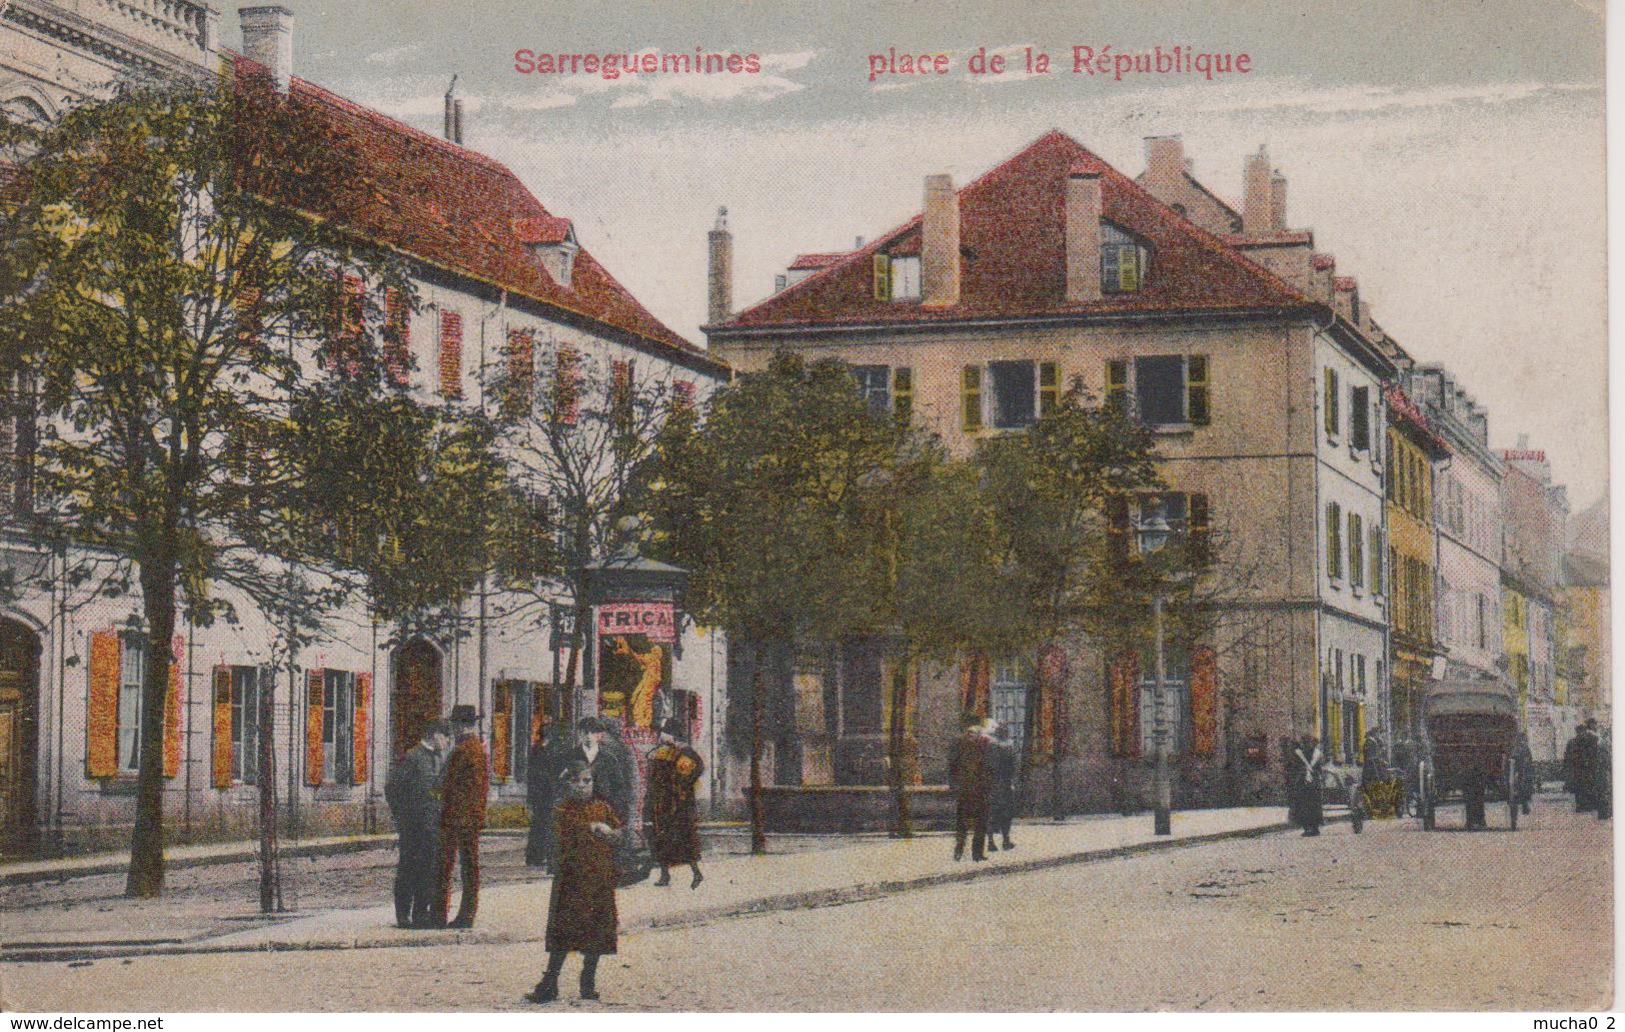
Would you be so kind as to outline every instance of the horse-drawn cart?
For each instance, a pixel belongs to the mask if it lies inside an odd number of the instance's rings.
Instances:
[[[1464,679],[1438,682],[1430,688],[1424,702],[1426,740],[1425,756],[1419,760],[1419,808],[1425,830],[1436,828],[1436,805],[1447,796],[1459,796],[1467,805],[1469,827],[1483,820],[1484,797],[1493,789],[1507,800],[1510,827],[1516,830],[1520,803],[1520,781],[1528,773],[1519,769],[1517,739],[1521,731],[1516,693],[1504,681],[1488,679]]]

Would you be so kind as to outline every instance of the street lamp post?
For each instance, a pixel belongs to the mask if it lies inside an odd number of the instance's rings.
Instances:
[[[1154,834],[1158,836],[1171,835],[1171,789],[1168,766],[1168,734],[1165,697],[1166,679],[1166,660],[1163,618],[1164,594],[1160,587],[1152,602],[1155,649],[1154,714],[1153,737],[1154,765],[1153,785],[1154,805]],[[1138,529],[1143,552],[1149,554],[1162,548],[1170,537],[1171,530],[1160,508],[1148,518],[1142,518]]]

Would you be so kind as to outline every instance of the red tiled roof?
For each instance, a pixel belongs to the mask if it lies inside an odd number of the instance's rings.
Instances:
[[[547,211],[511,171],[498,161],[419,131],[295,77],[290,88],[292,97],[309,105],[313,116],[330,131],[334,144],[355,155],[361,175],[367,178],[372,203],[348,215],[349,228],[374,242],[662,346],[696,356],[704,353],[651,315],[585,248],[577,252],[568,288],[556,282],[526,244],[557,242],[570,222]],[[261,66],[239,55],[231,55],[233,72],[260,71]]]
[[[1315,270],[1325,270],[1335,268],[1335,256],[1329,253],[1314,253],[1311,258],[1312,266]]]
[[[1313,303],[1287,284],[1182,217],[1064,133],[1052,131],[959,191],[962,265],[960,300],[956,305],[926,308],[914,302],[877,301],[872,295],[872,254],[914,253],[920,239],[919,216],[715,328],[736,329],[787,324],[902,323],[1052,315],[1294,307]],[[1148,242],[1152,249],[1151,270],[1141,290],[1073,304],[1065,298],[1064,184],[1069,172],[1079,167],[1100,173],[1104,217]]]
[[[1357,289],[1357,281],[1355,277],[1345,277],[1334,277],[1333,284],[1335,291],[1343,292],[1348,291],[1353,291]]]
[[[787,268],[791,271],[822,269],[846,257],[850,252],[827,252],[823,253],[809,253],[798,255]]]
[[[1431,422],[1423,411],[1397,383],[1384,384],[1383,391],[1391,418],[1398,423],[1408,424],[1437,455],[1450,454],[1449,444],[1433,429]]]
[[[540,217],[517,218],[514,223],[514,236],[520,243],[529,245],[562,243],[572,235],[573,227],[571,219],[548,215]]]

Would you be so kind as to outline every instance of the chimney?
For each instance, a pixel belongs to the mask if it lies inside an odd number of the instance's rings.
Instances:
[[[708,285],[708,324],[715,325],[726,322],[732,314],[732,250],[733,238],[728,228],[726,207],[719,207],[716,222],[708,237],[709,244]]]
[[[463,146],[463,117],[464,107],[462,99],[456,99],[454,103],[453,116],[453,142],[459,146]]]
[[[1177,135],[1145,137],[1147,163],[1144,184],[1148,192],[1166,203],[1173,203],[1183,195],[1182,180],[1187,171],[1189,163],[1184,154],[1182,138]]]
[[[454,74],[444,97],[444,138],[449,141],[457,142],[458,128],[457,108],[460,102],[456,97],[458,81],[458,75]]]
[[[926,306],[950,306],[958,303],[960,292],[960,223],[959,200],[950,175],[938,174],[925,177],[925,203],[922,221],[921,268],[921,303]]]
[[[1286,178],[1277,171],[1272,174],[1270,182],[1270,227],[1277,231],[1283,231],[1287,228],[1286,219]]]
[[[1103,204],[1099,172],[1074,169],[1065,181],[1064,224],[1066,279],[1066,298],[1069,303],[1083,303],[1097,301],[1101,299],[1101,244],[1100,221]]]
[[[1266,148],[1261,145],[1257,153],[1248,157],[1244,165],[1243,235],[1256,236],[1270,232],[1274,221],[1271,214],[1272,202],[1272,176]]]
[[[265,66],[270,72],[279,92],[286,93],[290,87],[293,65],[292,35],[293,11],[278,5],[241,8],[239,12],[244,54],[247,58]]]

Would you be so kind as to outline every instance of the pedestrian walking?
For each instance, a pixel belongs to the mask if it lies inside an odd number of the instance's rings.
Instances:
[[[526,778],[526,800],[530,815],[525,861],[528,866],[551,869],[553,862],[553,811],[561,772],[560,751],[555,744],[558,733],[550,722],[544,721],[533,738],[527,761]]]
[[[971,835],[972,861],[985,860],[984,842],[987,834],[989,792],[988,741],[983,732],[984,717],[968,713],[962,721],[963,731],[951,745],[949,761],[950,783],[956,797],[956,815],[954,860],[963,859],[966,836]]]
[[[1325,760],[1318,741],[1313,736],[1305,735],[1292,751],[1289,763],[1291,779],[1289,819],[1302,829],[1305,837],[1318,836],[1323,822],[1322,781]]]
[[[451,719],[458,739],[447,761],[443,781],[439,883],[436,904],[436,923],[455,928],[472,928],[477,911],[479,886],[479,836],[484,824],[489,783],[489,764],[487,752],[478,731],[478,715],[472,705],[458,705],[453,708]],[[461,857],[462,891],[456,916],[447,923],[446,916],[450,910],[451,876]]]
[[[1611,754],[1611,728],[1603,728],[1598,737],[1598,746],[1593,781],[1596,806],[1596,816],[1601,820],[1611,819],[1611,791],[1612,777]]]
[[[994,844],[996,834],[1002,841],[1002,848],[1007,851],[1014,848],[1011,831],[1016,808],[1016,781],[1018,762],[1009,724],[989,721],[991,737],[988,749],[989,783],[988,822],[986,841],[988,851],[996,851],[1001,847]]]
[[[545,944],[549,957],[544,977],[525,998],[534,1003],[546,1003],[558,999],[558,981],[568,953],[581,952],[580,999],[597,1001],[596,974],[600,956],[617,952],[617,918],[615,894],[617,883],[616,849],[624,832],[610,804],[596,796],[592,767],[580,760],[573,760],[566,771],[567,793],[555,810],[557,865],[547,917]]]
[[[670,867],[687,864],[692,871],[691,888],[697,888],[704,879],[699,864],[701,850],[698,829],[696,787],[704,768],[703,760],[695,750],[679,741],[685,729],[681,719],[671,718],[662,724],[659,746],[649,754],[645,815],[651,828],[650,847],[655,864],[659,866],[660,874],[655,886],[670,885]]]
[[[420,741],[392,764],[385,780],[385,798],[399,836],[398,857],[394,889],[397,927],[405,928],[428,928],[433,921],[438,879],[441,774],[450,744],[450,726],[444,721],[436,721],[426,729]]]
[[[1596,780],[1598,765],[1599,742],[1596,718],[1589,718],[1577,730],[1575,738],[1570,744],[1573,750],[1572,777],[1576,812],[1596,811],[1597,807],[1596,790]]]

